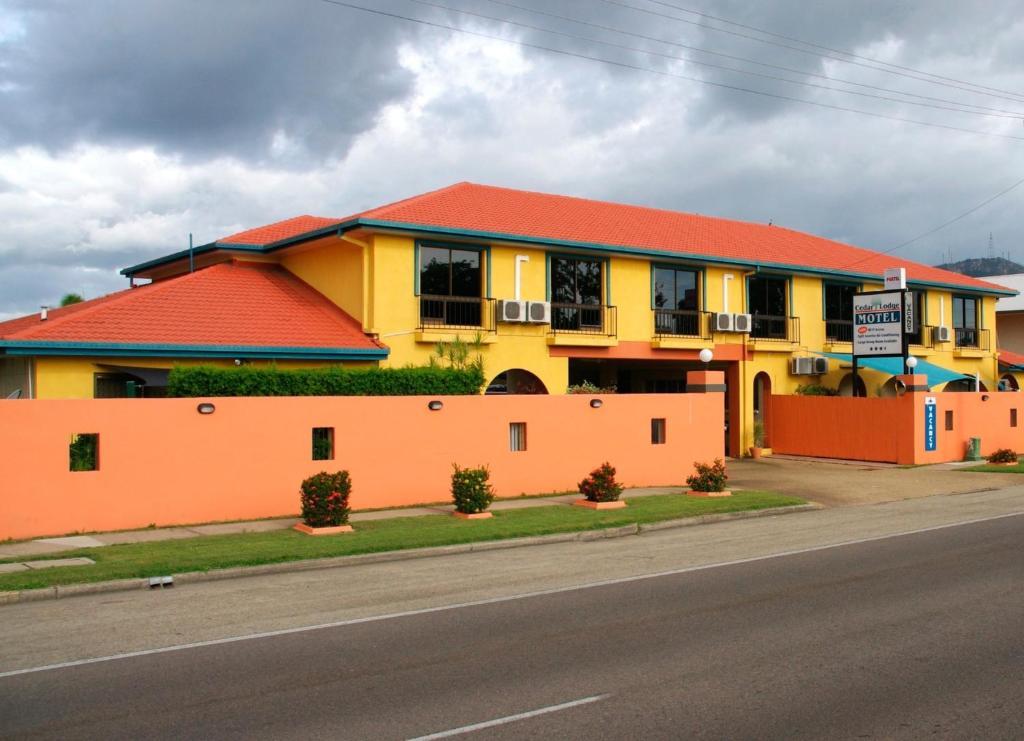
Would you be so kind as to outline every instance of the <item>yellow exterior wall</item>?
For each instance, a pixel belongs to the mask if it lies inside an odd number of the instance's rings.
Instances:
[[[342,240],[335,235],[317,241],[299,251],[284,254],[281,258],[281,265],[324,295],[350,315],[362,323],[365,329],[369,327],[364,314],[362,273],[363,251],[361,246]]]
[[[35,398],[94,398],[94,374],[116,372],[111,369],[115,366],[163,369],[169,369],[175,366],[191,366],[206,365],[218,367],[234,367],[232,359],[107,358],[39,357],[34,360],[34,386]],[[365,361],[325,362],[282,360],[272,363],[280,368],[309,368],[339,365],[346,367],[374,367],[377,362]],[[271,361],[254,360],[246,363],[257,367],[270,365]]]

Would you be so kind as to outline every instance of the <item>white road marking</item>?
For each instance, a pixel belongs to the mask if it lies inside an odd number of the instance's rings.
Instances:
[[[15,676],[146,656],[314,631],[389,620],[521,600],[652,579],[824,551],[843,547],[987,522],[1024,515],[1024,511],[1020,511],[876,536],[868,537],[732,560],[566,586],[458,603],[325,623],[168,646],[0,672],[0,679]]]
[[[605,694],[585,698],[504,717],[435,733],[410,739],[410,741],[429,741],[450,737],[497,726],[567,709],[599,701],[610,696]]]

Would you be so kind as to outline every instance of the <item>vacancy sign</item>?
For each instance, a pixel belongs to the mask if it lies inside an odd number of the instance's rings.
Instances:
[[[900,291],[887,291],[854,295],[853,300],[853,354],[860,357],[873,356],[899,356],[903,355],[904,307],[904,293]]]

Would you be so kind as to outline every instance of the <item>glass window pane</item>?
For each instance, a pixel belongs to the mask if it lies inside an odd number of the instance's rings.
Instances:
[[[459,250],[451,250],[451,295],[456,296],[478,297],[482,295],[481,289],[480,258],[480,253],[475,251]]]
[[[697,273],[692,271],[675,271],[676,279],[676,308],[686,310],[697,310],[698,306]]]
[[[654,302],[656,308],[673,309],[676,303],[675,288],[674,286],[675,271],[658,267],[655,271]]]
[[[575,261],[562,258],[551,258],[551,289],[552,301],[559,303],[576,303],[576,288]]]
[[[964,312],[963,299],[959,298],[953,298],[953,326],[957,328],[965,326],[963,323],[964,319]]]
[[[580,304],[601,305],[601,266],[599,262],[579,260],[577,264],[577,299]]]
[[[963,305],[964,305],[963,311],[964,327],[971,328],[976,328],[977,324],[977,307],[976,300],[972,298],[970,299],[964,299]]]
[[[767,300],[766,313],[773,316],[786,316],[786,295],[785,297],[786,284],[785,280],[771,279],[767,281]]]
[[[420,293],[427,295],[449,295],[450,285],[450,250],[442,248],[428,247],[420,247]]]

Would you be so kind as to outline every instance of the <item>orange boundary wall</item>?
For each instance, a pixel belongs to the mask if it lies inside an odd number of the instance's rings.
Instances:
[[[1024,394],[1005,392],[941,392],[910,391],[899,397],[875,398],[773,396],[769,424],[769,441],[774,452],[785,454],[906,464],[924,464],[963,460],[970,437],[981,437],[983,456],[1002,447],[1024,452]],[[936,451],[925,451],[925,402],[934,398],[936,406]],[[908,386],[925,385],[922,376],[903,376]],[[1011,426],[1011,410],[1017,410],[1017,427]],[[947,429],[947,412],[951,412],[951,429]]]
[[[618,468],[620,481],[631,486],[682,484],[696,462],[723,456],[723,396],[713,392],[704,394],[602,396],[600,409],[590,407],[591,396],[383,397],[56,400],[0,401],[0,539],[119,529],[287,515],[299,511],[298,483],[319,470],[349,469],[353,479],[352,508],[359,509],[448,501],[452,465],[489,465],[498,497],[572,490],[588,472],[607,459]],[[98,472],[70,472],[68,445],[73,433],[100,433]],[[335,461],[311,461],[312,427],[335,427]],[[527,423],[527,451],[509,451],[509,422]],[[651,418],[666,418],[667,444],[651,444]],[[210,401],[217,407],[213,415],[198,414],[197,403]],[[443,401],[442,411],[428,410],[431,397]],[[721,382],[721,374],[702,374],[702,380]]]

